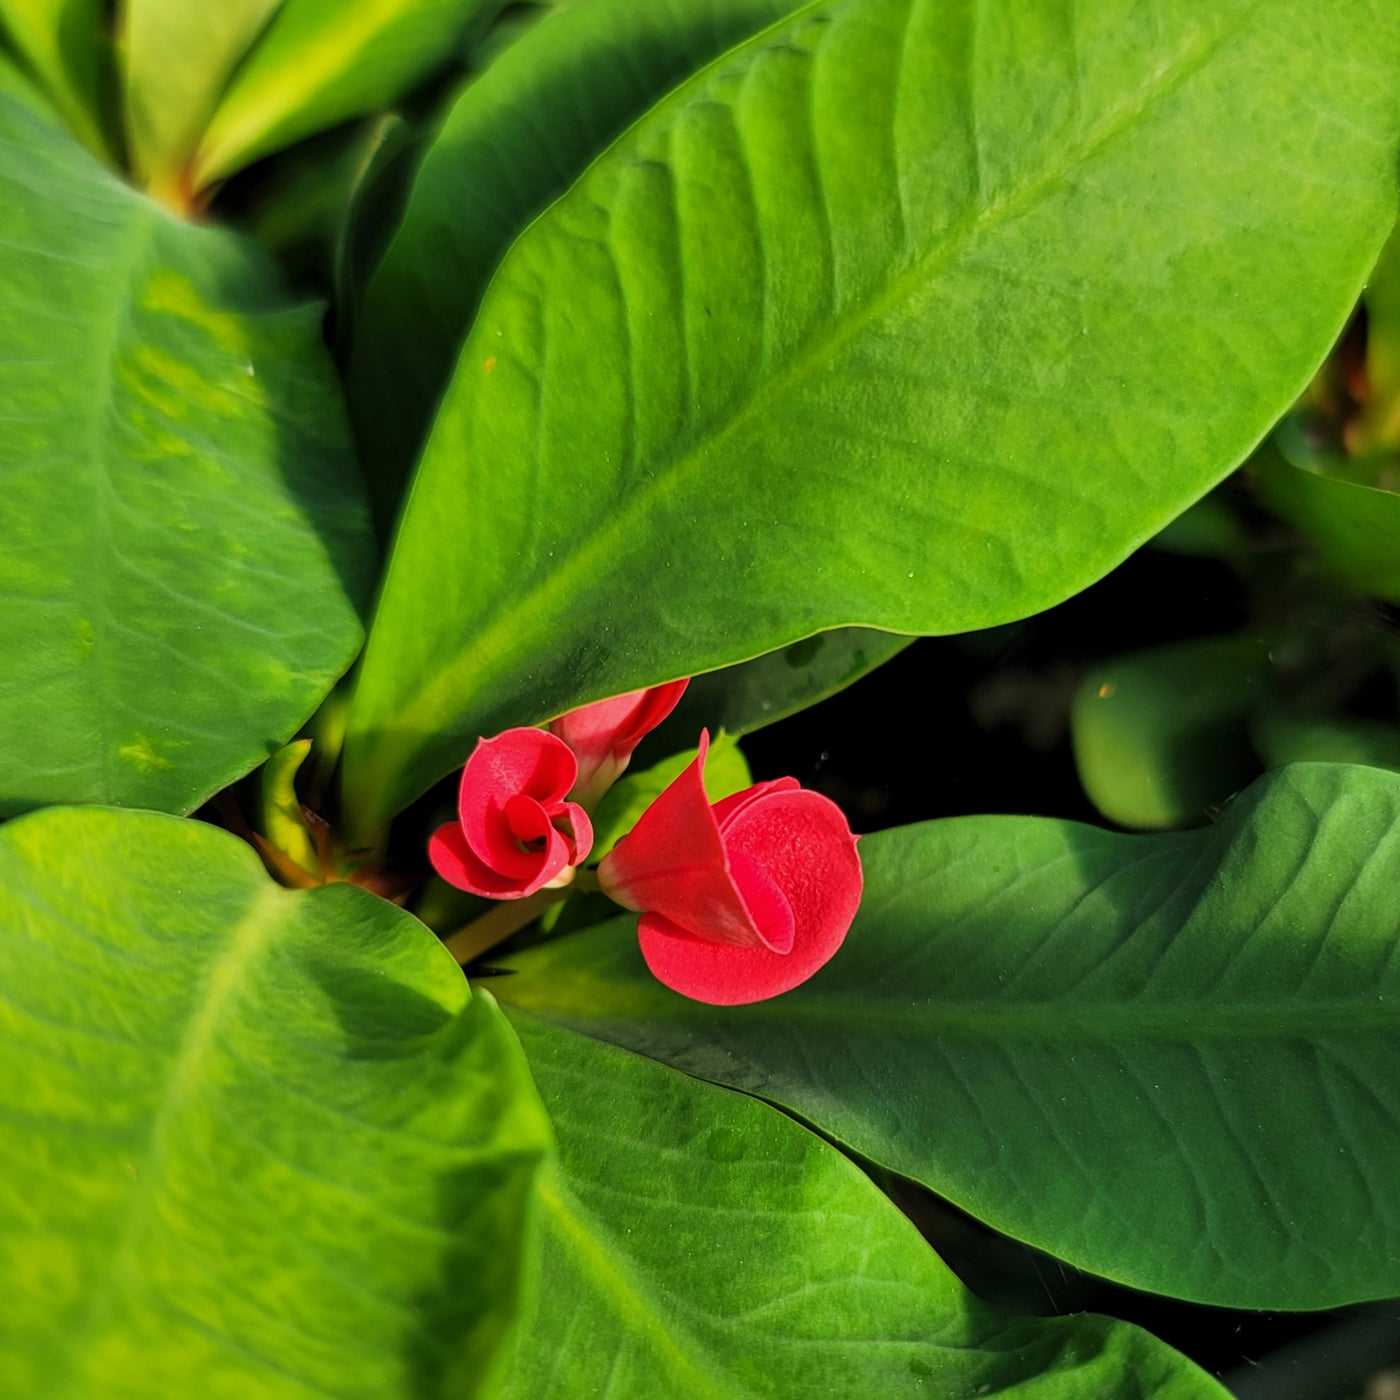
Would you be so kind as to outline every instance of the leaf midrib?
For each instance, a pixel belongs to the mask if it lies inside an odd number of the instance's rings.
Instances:
[[[617,1313],[627,1337],[644,1331],[657,1352],[670,1358],[677,1372],[694,1387],[685,1393],[697,1400],[734,1400],[734,1391],[717,1389],[711,1376],[697,1365],[676,1340],[676,1328],[662,1324],[645,1293],[610,1250],[601,1246],[582,1206],[560,1188],[552,1175],[541,1178],[538,1188],[539,1199],[574,1247],[585,1267],[615,1301]]]
[[[867,326],[897,306],[976,239],[1014,217],[1062,182],[1070,173],[1134,127],[1160,103],[1207,66],[1231,37],[1249,23],[1264,1],[1253,0],[1232,23],[1186,49],[1175,63],[1165,65],[1152,85],[1135,90],[1129,102],[1108,112],[1087,135],[997,203],[984,206],[954,223],[948,231],[889,278],[879,294],[865,300],[854,300],[778,372],[765,378],[759,391],[746,398],[712,435],[693,443],[667,464],[658,464],[649,481],[631,493],[628,503],[587,534],[562,563],[535,586],[513,591],[494,621],[462,647],[398,714],[398,732],[432,735],[446,698],[478,695],[508,669],[506,663],[531,647],[533,634],[524,620],[569,599],[608,556],[617,557],[659,498],[671,494],[700,469],[723,442],[787,393]],[[671,95],[673,101],[707,71]],[[462,670],[470,671],[470,683],[462,684]]]
[[[249,971],[268,948],[282,917],[287,892],[269,882],[257,891],[243,919],[231,930],[221,951],[209,962],[164,1079],[164,1089],[150,1121],[146,1147],[136,1187],[128,1202],[125,1223],[113,1242],[105,1275],[89,1294],[81,1315],[68,1330],[63,1355],[63,1371],[51,1395],[87,1400],[76,1388],[78,1364],[89,1342],[107,1324],[119,1304],[144,1288],[137,1262],[137,1251],[151,1224],[165,1178],[160,1167],[169,1150],[170,1128],[187,1102],[196,1095],[202,1074],[227,1014],[244,986]]]
[[[127,201],[131,222],[129,233],[111,266],[123,268],[125,275],[114,279],[112,304],[102,323],[109,334],[99,343],[90,423],[89,460],[92,483],[88,527],[89,559],[99,550],[107,565],[102,569],[82,568],[93,629],[93,645],[86,674],[98,702],[88,710],[98,716],[98,736],[102,746],[99,762],[107,799],[114,800],[115,741],[110,722],[111,698],[119,693],[109,674],[107,636],[111,610],[107,594],[112,554],[108,502],[114,490],[109,463],[110,423],[116,412],[114,372],[118,348],[131,320],[131,295],[137,268],[144,261],[159,214],[154,207],[139,197]]]
[[[757,1032],[813,1029],[875,1039],[946,1043],[983,1041],[999,1045],[1014,1039],[1095,1045],[1140,1041],[1190,1043],[1194,1041],[1323,1040],[1333,1034],[1363,1031],[1400,1032],[1400,995],[1386,1000],[1380,993],[1374,1003],[1335,998],[1313,1001],[1267,1002],[1231,1001],[1210,1005],[1177,1001],[1055,1002],[1007,1004],[990,1000],[959,1002],[929,1001],[892,1003],[873,999],[857,1004],[805,997],[785,1004],[781,998],[768,1004]],[[588,1020],[570,1021],[567,1013],[527,1006],[534,1014],[558,1017],[585,1030]],[[723,1024],[716,1035],[714,1027],[696,1028],[703,1039],[729,1044]],[[754,1031],[736,1026],[745,1040]]]

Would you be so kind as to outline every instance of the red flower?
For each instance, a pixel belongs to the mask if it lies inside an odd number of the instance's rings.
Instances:
[[[689,682],[687,678],[660,686],[631,692],[576,709],[552,721],[550,731],[569,745],[578,760],[579,772],[574,795],[579,801],[591,806],[623,772],[641,739],[672,712]]]
[[[858,909],[863,883],[856,842],[838,806],[788,778],[761,783],[710,806],[702,781],[709,734],[702,733],[697,759],[658,797],[598,868],[600,887],[621,905],[641,911],[638,930],[642,954],[652,973],[664,984],[693,999],[717,1005],[736,1005],[774,997],[807,980],[837,952]]]
[[[556,737],[535,728],[516,728],[480,741],[465,765],[459,788],[459,821],[440,826],[429,842],[429,857],[436,872],[450,884],[474,894],[501,900],[531,895],[587,856],[593,839],[590,821],[581,807],[565,798],[577,780],[577,763],[568,746]]]

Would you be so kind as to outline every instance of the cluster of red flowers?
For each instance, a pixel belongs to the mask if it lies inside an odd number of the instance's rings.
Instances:
[[[693,999],[725,1006],[777,996],[806,980],[836,954],[857,911],[863,882],[855,838],[836,804],[788,778],[762,782],[711,805],[702,782],[709,735],[702,731],[696,758],[653,802],[597,868],[599,887],[620,905],[639,912],[638,937],[649,970],[664,984]],[[434,868],[446,881],[473,894],[499,899],[518,899],[564,881],[589,855],[594,838],[588,813],[625,768],[640,740],[673,710],[688,682],[681,681],[585,706],[554,721],[547,731],[520,727],[480,741],[461,773],[458,820],[437,830],[428,848]]]

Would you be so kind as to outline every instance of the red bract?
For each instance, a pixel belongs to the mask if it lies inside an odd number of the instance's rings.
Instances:
[[[550,731],[569,745],[577,758],[579,770],[575,793],[578,800],[590,805],[622,774],[641,739],[671,713],[689,683],[687,678],[660,686],[632,692],[576,709],[552,721]]]
[[[709,734],[702,733],[698,757],[653,803],[598,868],[601,888],[620,904],[640,911],[639,940],[648,967],[661,982],[688,997],[716,1005],[736,1005],[775,997],[807,980],[837,952],[858,909],[863,883],[856,842],[838,806],[788,778],[761,783],[711,806],[702,783]]]
[[[459,788],[459,821],[441,826],[430,839],[429,854],[435,871],[451,884],[471,893],[500,900],[532,895],[566,869],[584,860],[592,846],[592,827],[580,805],[565,800],[577,779],[577,763],[567,744],[540,729],[516,728],[480,741],[464,767]]]

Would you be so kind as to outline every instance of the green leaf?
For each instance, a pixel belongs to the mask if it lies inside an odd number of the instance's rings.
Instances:
[[[0,31],[8,34],[75,136],[97,157],[113,163],[116,157],[103,121],[112,96],[111,52],[104,31],[106,23],[106,0],[0,0]]]
[[[208,125],[193,162],[192,184],[196,189],[221,179],[271,152],[344,121],[380,110],[453,60],[458,43],[466,31],[501,7],[501,0],[284,0],[259,43],[235,74]]]
[[[128,147],[135,177],[167,198],[189,195],[187,165],[234,70],[283,0],[220,0],[216,3],[191,3],[187,0],[126,0],[120,11]]]
[[[627,833],[660,793],[694,760],[697,750],[693,748],[668,757],[643,771],[625,776],[604,797],[593,820],[594,841],[589,861],[596,864]],[[736,737],[720,732],[711,744],[704,773],[704,785],[711,804],[753,785],[753,779]]]
[[[1342,580],[1356,588],[1391,602],[1400,603],[1400,492],[1382,485],[1382,470],[1393,469],[1393,457],[1354,461],[1309,450],[1296,424],[1288,423],[1256,455],[1253,465],[1262,499],[1269,508],[1300,530]]]
[[[594,157],[666,91],[719,53],[793,11],[800,0],[586,0],[545,17],[467,84],[418,170],[402,223],[367,290],[349,370],[350,400],[377,511],[391,521],[490,275],[513,240],[535,215],[568,188]]]
[[[1400,1051],[1400,777],[1374,768],[1301,764],[1262,778],[1209,830],[1153,836],[1119,835],[1072,823],[1013,817],[957,818],[861,838],[866,897],[842,952],[807,984],[776,1000],[726,1011],[686,1001],[648,977],[626,919],[500,961],[516,973],[489,984],[514,1005],[783,1104],[868,1159],[922,1182],[997,1229],[1130,1286],[1232,1307],[1308,1309],[1400,1294],[1400,1086],[1393,1069]]]
[[[1165,552],[1191,557],[1237,559],[1249,549],[1249,537],[1239,517],[1218,491],[1203,498],[1171,522],[1148,542],[1151,548]]]
[[[350,210],[387,139],[404,123],[392,113],[341,125],[268,157],[234,196],[243,200],[231,216],[229,199],[215,205],[273,254],[297,286],[309,286],[329,294],[339,285],[343,241]],[[334,325],[338,334],[345,308],[336,298]]]
[[[472,1393],[513,1314],[526,1197],[549,1132],[515,1039],[489,996],[473,999],[442,946],[410,916],[347,884],[294,894],[270,883],[249,848],[214,827],[155,814],[51,808],[0,828],[0,1288],[0,1393],[30,1400],[187,1400],[191,1396],[293,1400],[407,1400]]]
[[[1298,762],[1317,762],[1361,764],[1400,771],[1400,726],[1382,721],[1298,712],[1277,704],[1262,708],[1252,719],[1249,731],[1256,748],[1269,767]]]
[[[419,162],[432,136],[428,122],[412,121],[393,111],[373,120],[374,145],[362,163],[340,211],[335,248],[335,349],[342,364],[350,359],[350,347],[355,343],[366,285],[395,235],[410,195]],[[357,383],[350,388],[356,399],[374,391]],[[287,187],[288,214],[294,209],[294,188]],[[370,471],[366,477],[376,479],[377,472]]]
[[[1071,719],[1075,759],[1085,792],[1104,815],[1125,826],[1160,829],[1199,824],[1260,770],[1250,746],[1245,721],[1263,694],[1271,672],[1266,647],[1254,638],[1225,637],[1196,640],[1127,654],[1096,665],[1085,676],[1076,692]]]
[[[345,755],[346,794],[369,829],[462,761],[477,736],[633,688],[743,660],[826,628],[857,624],[910,633],[956,633],[1045,609],[1100,576],[1232,469],[1303,388],[1350,311],[1396,213],[1400,9],[1340,0],[1320,24],[1313,0],[1229,0],[1216,4],[1075,0],[992,7],[907,0],[814,0],[797,15],[720,58],[649,111],[520,236],[491,281],[405,505],[354,705]]]
[[[902,1397],[991,1395],[1054,1400],[1223,1400],[1224,1392],[1193,1365],[1135,1327],[1101,1318],[1014,1319],[996,1314],[972,1296],[861,1172],[820,1139],[766,1106],[516,1013],[512,1018],[557,1131],[560,1161],[540,1179],[532,1255],[514,1353],[496,1395],[522,1400],[569,1400],[606,1394],[612,1400],[773,1400],[777,1397]]]
[[[643,761],[692,744],[702,727],[739,736],[773,723],[836,693],[903,650],[913,638],[865,628],[844,628],[817,634],[750,661],[693,677],[673,714],[637,750]]]
[[[0,817],[49,802],[102,801],[186,812],[253,767],[293,734],[356,655],[361,635],[358,607],[370,580],[374,551],[333,373],[319,339],[316,312],[284,301],[276,271],[254,245],[229,233],[184,224],[114,179],[23,99],[18,82],[0,66],[0,136],[6,151],[0,183],[0,654]]]

